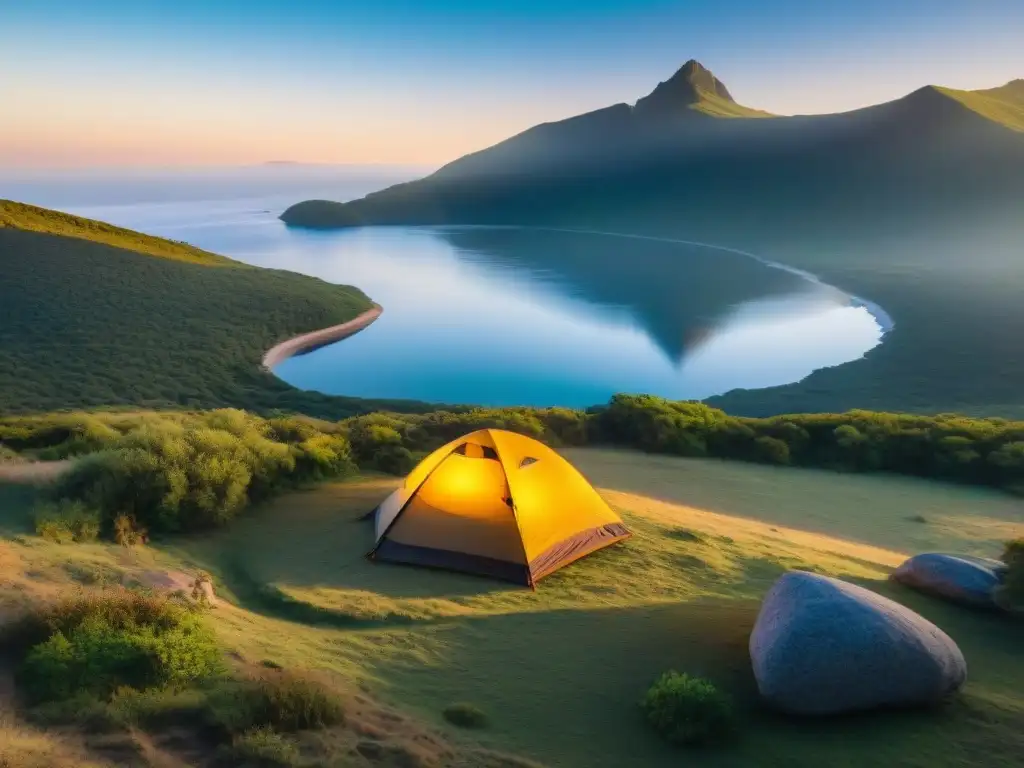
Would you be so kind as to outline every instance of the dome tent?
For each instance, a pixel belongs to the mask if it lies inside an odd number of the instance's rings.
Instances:
[[[504,430],[483,429],[458,438],[430,454],[408,475],[402,485],[372,512],[375,523],[375,545],[369,556],[375,560],[412,564],[480,574],[531,586],[545,576],[586,555],[631,536],[627,528],[577,470],[555,451],[531,438]]]

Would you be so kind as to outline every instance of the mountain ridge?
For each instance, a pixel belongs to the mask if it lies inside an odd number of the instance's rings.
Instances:
[[[753,109],[737,103],[724,83],[698,61],[691,58],[668,79],[660,82],[649,94],[637,100],[632,107],[632,113],[639,119],[656,121],[684,117],[695,114],[717,117],[768,117],[769,113]]]
[[[351,202],[303,201],[286,209],[280,217],[288,225],[325,228],[378,224],[420,224],[569,223],[571,217],[588,226],[604,221],[611,209],[623,209],[614,195],[629,197],[621,203],[637,206],[642,198],[660,206],[692,199],[694,183],[708,189],[704,205],[759,205],[759,196],[790,197],[792,217],[821,205],[838,205],[854,186],[873,196],[872,185],[894,198],[894,205],[943,193],[945,186],[977,187],[979,205],[993,188],[1014,188],[1024,176],[1024,81],[1013,81],[993,89],[969,92],[926,85],[898,99],[852,111],[821,115],[771,116],[736,103],[726,85],[693,59],[631,106],[624,102],[557,121],[539,124],[492,146],[454,160],[427,177],[385,189]],[[1019,162],[1022,173],[1012,178]]]

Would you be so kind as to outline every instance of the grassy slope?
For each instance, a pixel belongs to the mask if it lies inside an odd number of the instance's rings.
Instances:
[[[161,258],[209,266],[243,266],[225,257],[199,249],[188,244],[171,241],[70,214],[12,201],[0,199],[0,227],[85,240]]]
[[[1016,80],[1001,87],[981,90],[968,91],[945,88],[938,88],[941,92],[988,119],[1015,131],[1024,132],[1024,80]]]
[[[0,544],[1,571],[20,590],[44,591],[76,574],[121,574],[136,568],[202,567],[214,573],[219,593],[236,601],[214,612],[220,637],[244,659],[325,668],[458,738],[441,720],[439,711],[453,701],[473,701],[489,712],[494,725],[480,736],[485,744],[560,766],[684,765],[849,766],[872,764],[919,766],[1013,765],[1024,746],[1024,660],[1019,653],[1021,627],[996,617],[965,611],[891,586],[882,579],[906,552],[936,548],[992,555],[1006,537],[1024,532],[1017,504],[998,494],[892,478],[850,476],[579,449],[567,455],[598,485],[636,534],[628,543],[584,560],[550,578],[534,593],[471,577],[368,563],[363,557],[372,533],[358,517],[392,488],[394,480],[371,478],[282,498],[221,533],[149,548],[133,556],[108,545],[60,547],[24,535],[28,490],[0,488],[0,535],[24,537]],[[953,635],[968,657],[971,679],[958,703],[937,713],[891,713],[834,721],[790,722],[758,711],[745,646],[760,597],[781,571],[802,566],[859,581],[912,607]],[[707,675],[732,692],[748,715],[743,737],[734,747],[709,754],[672,751],[662,746],[641,723],[634,704],[654,676],[669,667]],[[927,523],[909,521],[912,514],[924,514]]]
[[[758,118],[775,117],[771,113],[747,107],[732,101],[722,98],[715,94],[701,91],[701,98],[697,103],[691,106],[693,110],[712,117],[729,118]]]
[[[263,353],[274,344],[293,335],[345,322],[369,308],[371,302],[359,290],[284,271],[257,269],[187,246],[44,209],[7,203],[0,204],[0,402],[6,413],[106,406],[193,407],[237,406],[265,412],[276,408],[339,417],[364,407],[349,400],[295,390],[259,368]]]

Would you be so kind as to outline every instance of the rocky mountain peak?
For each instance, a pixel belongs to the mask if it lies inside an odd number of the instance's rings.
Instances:
[[[668,80],[660,82],[650,94],[637,101],[634,110],[642,116],[657,117],[673,115],[687,109],[708,96],[714,96],[729,102],[735,103],[726,86],[708,69],[695,59],[691,59],[684,64]]]

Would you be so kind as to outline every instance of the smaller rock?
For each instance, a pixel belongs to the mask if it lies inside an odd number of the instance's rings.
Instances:
[[[1000,561],[966,555],[938,553],[924,553],[909,558],[892,573],[891,579],[908,586],[958,603],[980,607],[995,607],[994,591],[1001,584],[1007,566]]]

